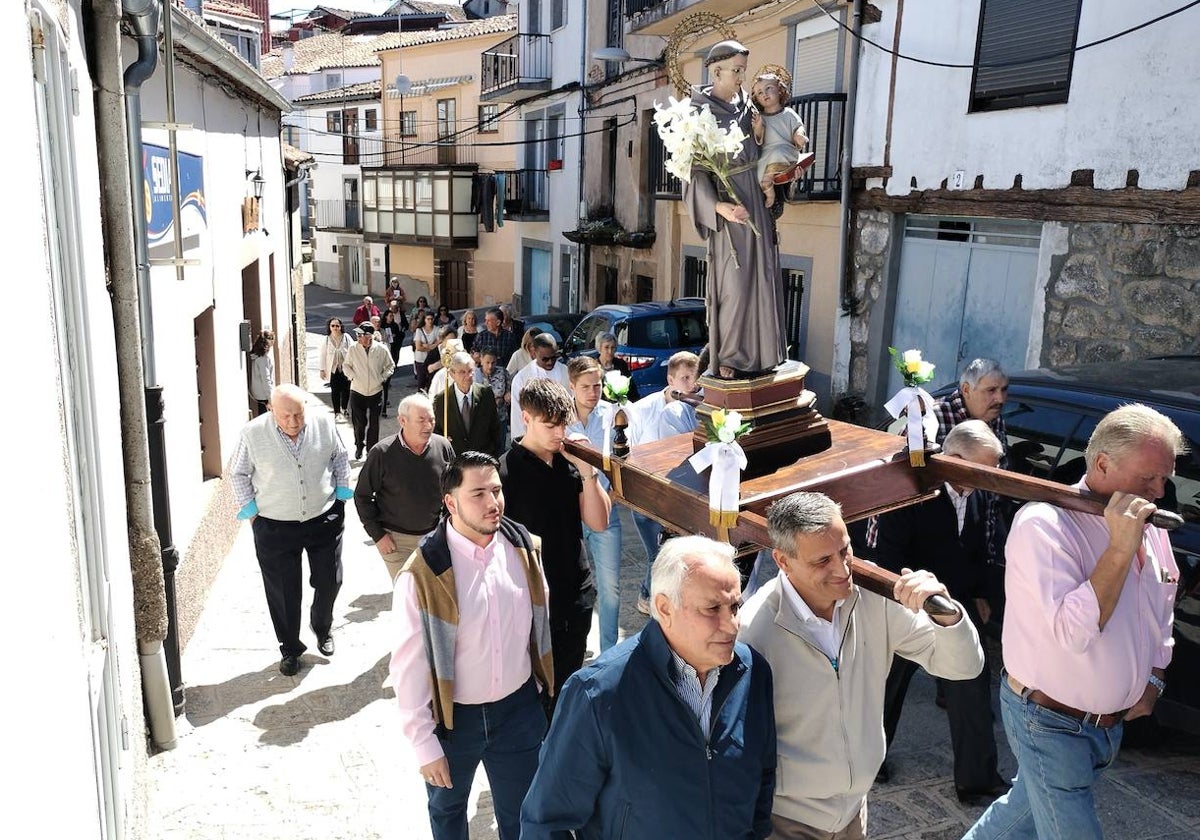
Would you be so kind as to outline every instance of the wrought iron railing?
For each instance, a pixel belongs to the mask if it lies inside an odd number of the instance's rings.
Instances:
[[[665,4],[665,0],[624,0],[625,9],[624,13],[626,17],[632,17],[657,7]]]
[[[841,189],[841,173],[840,169],[845,117],[846,93],[817,93],[793,97],[787,104],[799,113],[809,139],[808,149],[816,154],[815,161],[802,178],[788,187],[786,193],[787,200],[792,202],[839,197]]]
[[[531,169],[505,171],[504,210],[506,216],[516,219],[527,218],[545,218],[549,213],[547,172],[543,170]]]
[[[535,89],[549,86],[551,78],[551,42],[549,34],[518,33],[481,54],[480,95],[484,97],[516,89]]]
[[[648,181],[652,195],[656,199],[681,199],[682,189],[680,179],[670,173],[666,168],[667,154],[663,143],[658,133],[656,124],[651,120],[649,127],[647,142],[647,161],[649,177]]]

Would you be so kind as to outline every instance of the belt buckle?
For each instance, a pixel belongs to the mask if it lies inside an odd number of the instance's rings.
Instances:
[[[1101,729],[1101,718],[1104,716],[1099,713],[1086,713],[1082,721],[1087,725],[1093,717],[1095,719],[1091,725]]]

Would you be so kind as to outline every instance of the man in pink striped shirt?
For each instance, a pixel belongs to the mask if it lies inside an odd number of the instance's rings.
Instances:
[[[395,581],[393,612],[400,641],[391,659],[390,672],[401,716],[401,731],[412,747],[426,785],[431,828],[434,840],[465,840],[467,799],[475,772],[481,760],[488,775],[501,840],[518,840],[520,807],[537,767],[538,752],[547,724],[537,689],[553,690],[553,674],[547,606],[548,592],[541,566],[540,541],[519,524],[504,517],[504,500],[496,458],[479,452],[467,452],[456,457],[443,476],[443,500],[450,515],[419,543]]]
[[[1095,428],[1085,452],[1087,471],[1079,486],[1111,498],[1102,517],[1038,503],[1026,504],[1017,515],[1006,546],[1006,613],[1003,634],[1005,670],[1000,687],[1001,710],[1006,733],[1019,765],[1011,792],[994,802],[963,839],[1026,838],[1084,840],[1103,837],[1091,790],[1100,772],[1114,761],[1122,739],[1122,721],[1150,714],[1164,687],[1164,672],[1171,659],[1173,609],[1179,573],[1166,533],[1147,523],[1174,472],[1176,456],[1187,450],[1181,431],[1161,413],[1141,405],[1127,405],[1106,415]]]

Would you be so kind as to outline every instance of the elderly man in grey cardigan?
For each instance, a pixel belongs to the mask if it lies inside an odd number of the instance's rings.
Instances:
[[[279,669],[286,677],[296,674],[306,645],[300,641],[303,572],[302,555],[307,552],[314,595],[309,622],[323,656],[333,656],[332,610],[342,579],[341,554],[345,499],[351,498],[349,459],[331,416],[322,412],[306,417],[306,392],[291,384],[273,388],[267,413],[246,424],[229,468],[239,519],[250,519],[270,614],[282,656]]]

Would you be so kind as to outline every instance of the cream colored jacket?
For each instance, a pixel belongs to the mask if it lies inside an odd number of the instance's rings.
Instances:
[[[965,615],[957,624],[943,629],[922,613],[916,615],[899,604],[856,587],[840,610],[840,647],[836,669],[817,644],[814,635],[783,596],[777,577],[757,592],[742,609],[739,637],[767,659],[773,670],[778,759],[773,812],[821,831],[834,832],[846,826],[860,811],[887,750],[882,721],[885,683],[894,652],[919,664],[931,674],[949,679],[969,679],[979,674],[985,662],[977,633]]]

